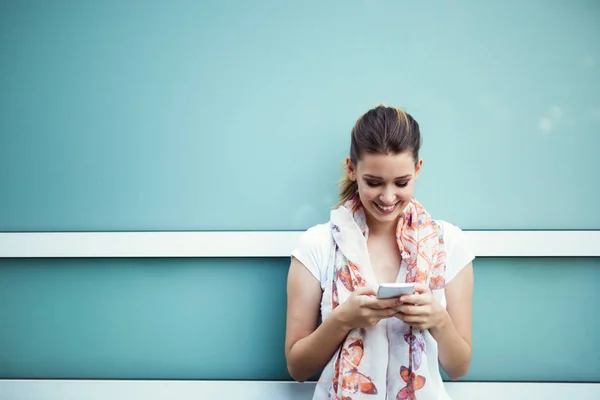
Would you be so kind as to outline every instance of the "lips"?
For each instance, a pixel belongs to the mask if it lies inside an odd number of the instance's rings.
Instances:
[[[394,211],[397,207],[399,203],[399,202],[392,205],[385,206],[374,202],[375,205],[377,209],[381,212],[385,214],[388,214]]]

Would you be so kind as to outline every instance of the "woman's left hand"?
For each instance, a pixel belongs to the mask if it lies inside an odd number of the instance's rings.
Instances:
[[[404,295],[400,297],[401,304],[393,308],[398,312],[394,316],[403,321],[409,325],[422,330],[428,329],[440,325],[444,320],[445,310],[434,297],[428,286],[418,283],[415,286],[415,292],[411,295]]]

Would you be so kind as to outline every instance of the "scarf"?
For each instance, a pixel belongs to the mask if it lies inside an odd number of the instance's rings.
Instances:
[[[437,356],[429,362],[427,355],[427,347],[438,346],[429,333],[412,327],[397,318],[392,317],[381,321],[373,327],[356,329],[350,331],[334,356],[325,368],[318,383],[314,398],[345,400],[370,399],[435,399],[439,390],[437,379],[430,379],[433,369],[437,369]],[[331,226],[334,245],[333,274],[329,293],[333,310],[345,301],[355,289],[361,286],[369,286],[376,290],[377,284],[369,259],[367,247],[368,230],[364,212],[357,195],[342,206],[331,212]],[[413,282],[426,284],[432,290],[445,288],[446,255],[441,230],[422,205],[413,198],[405,208],[397,224],[396,237],[401,257],[401,267],[396,282]]]

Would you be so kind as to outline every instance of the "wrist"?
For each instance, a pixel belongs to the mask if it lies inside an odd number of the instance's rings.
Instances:
[[[434,326],[433,326],[429,329],[431,334],[434,336],[438,335],[445,330],[450,323],[450,317],[446,310],[442,307],[440,305],[440,312],[439,310],[437,321]]]
[[[353,327],[349,320],[345,314],[343,309],[341,305],[333,310],[330,315],[332,321],[338,329],[344,333],[347,333],[353,329]]]

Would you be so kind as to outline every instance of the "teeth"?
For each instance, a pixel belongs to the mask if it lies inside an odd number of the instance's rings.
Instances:
[[[396,206],[394,205],[388,206],[384,206],[377,204],[382,210],[386,211],[390,211]]]

